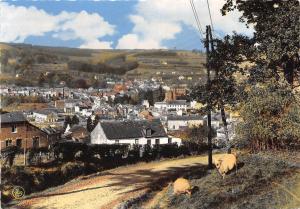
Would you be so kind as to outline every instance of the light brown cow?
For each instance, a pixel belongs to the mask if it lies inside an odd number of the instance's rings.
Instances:
[[[237,159],[236,154],[225,154],[225,155],[219,158],[214,158],[214,163],[220,174],[222,175],[223,179],[225,178],[225,174],[231,170],[235,167],[237,173]]]
[[[179,178],[174,182],[173,189],[175,195],[182,194],[188,194],[190,197],[192,190],[191,186],[188,180],[184,178]]]

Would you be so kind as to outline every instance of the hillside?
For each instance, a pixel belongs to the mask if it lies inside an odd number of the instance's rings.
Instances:
[[[191,51],[167,50],[103,50],[83,49],[58,47],[35,46],[27,44],[14,44],[0,43],[2,69],[1,70],[0,82],[8,84],[14,83],[18,85],[42,85],[47,81],[49,85],[58,85],[64,81],[68,85],[75,82],[69,82],[84,78],[87,85],[92,85],[106,76],[104,75],[113,74],[121,77],[136,78],[145,78],[158,77],[167,80],[178,79],[179,76],[183,76],[180,80],[185,80],[192,83],[202,77],[204,71],[205,55]]]

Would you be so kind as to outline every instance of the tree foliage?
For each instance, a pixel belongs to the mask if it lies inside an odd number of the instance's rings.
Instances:
[[[79,124],[79,118],[75,115],[74,114],[71,120],[71,124],[74,125]]]
[[[253,40],[257,45],[256,62],[267,68],[273,69],[273,76],[277,76],[277,68],[279,67],[283,68],[287,79],[291,84],[292,80],[292,76],[295,69],[299,68],[299,56],[300,30],[299,19],[300,9],[298,0],[291,0],[287,1],[275,0],[271,1],[263,0],[253,0],[249,1],[237,0],[227,0],[222,9],[223,15],[234,10],[240,11],[241,13],[240,21],[245,22],[247,26],[251,26],[255,29]]]
[[[228,104],[232,105],[237,103],[238,99],[237,95],[239,89],[234,76],[235,72],[241,72],[242,74],[244,69],[239,66],[244,60],[245,62],[246,57],[252,57],[254,50],[252,47],[252,40],[245,36],[234,33],[233,37],[228,35],[221,39],[215,39],[214,42],[215,50],[211,52],[209,56],[210,64],[214,74],[209,90],[205,84],[196,85],[193,89],[191,93],[191,97],[196,100],[206,105],[209,99],[213,108],[218,108],[223,105]]]
[[[187,128],[181,131],[176,132],[176,136],[180,137],[180,138],[184,139],[185,142],[189,142],[197,144],[203,144],[207,142],[208,131],[207,124],[205,123],[202,125],[198,126],[194,126],[190,128]],[[215,137],[216,135],[216,131],[213,129],[212,137]]]
[[[240,114],[242,119],[237,128],[237,135],[239,140],[246,140],[245,142],[250,146],[253,151],[257,150],[278,149],[286,148],[290,145],[300,142],[300,109],[299,102],[294,95],[290,86],[286,83],[279,83],[274,80],[272,80],[265,85],[253,85],[250,89],[245,100],[241,104]]]

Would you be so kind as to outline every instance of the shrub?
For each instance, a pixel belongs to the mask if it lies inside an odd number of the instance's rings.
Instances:
[[[30,170],[23,167],[15,166],[11,167],[13,168],[7,169],[2,169],[2,174],[1,179],[3,180],[2,183],[3,185],[8,183],[13,185],[17,185],[22,187],[24,188],[26,192],[31,193],[32,191],[32,185],[34,185],[34,175]]]
[[[83,154],[82,158],[86,159],[87,158],[88,148],[87,144],[79,142],[67,141],[61,141],[63,142],[58,142],[53,145],[52,150],[54,153],[54,155],[58,160],[59,156],[62,156],[62,161],[71,161],[75,159],[75,155],[78,151],[82,151],[83,153]]]
[[[157,153],[156,157],[158,158],[163,157],[167,158],[170,157],[174,157],[178,156],[178,147],[177,143],[172,143],[174,144],[166,144],[158,145],[154,145],[153,149],[156,150],[156,155]]]
[[[73,162],[69,162],[63,165],[62,165],[61,169],[61,173],[64,178],[70,179],[76,177],[85,173],[84,164],[82,163]]]

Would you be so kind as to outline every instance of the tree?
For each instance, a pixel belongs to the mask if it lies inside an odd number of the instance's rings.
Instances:
[[[77,79],[76,81],[75,79],[74,86],[76,88],[88,88],[89,87],[85,79]]]
[[[239,65],[245,60],[246,54],[249,58],[253,53],[254,49],[251,49],[252,41],[248,37],[234,33],[233,36],[226,35],[223,40],[219,39],[214,39],[211,45],[212,51],[209,55],[209,61],[208,65],[214,70],[214,77],[210,83],[210,88],[208,89],[206,85],[201,84],[194,87],[191,93],[191,97],[201,103],[206,104],[206,110],[208,107],[208,101],[210,101],[211,109],[220,109],[224,128],[228,151],[230,153],[229,135],[228,132],[226,115],[225,110],[225,105],[233,106],[238,103],[239,99],[239,88],[234,76],[235,72],[243,72],[243,70]]]
[[[40,73],[39,79],[38,82],[39,86],[43,86],[45,84],[46,80],[46,79],[43,73]]]
[[[0,63],[4,66],[6,66],[8,63],[8,61],[10,57],[9,51],[4,49],[1,49]]]
[[[93,129],[94,127],[93,119],[92,121],[91,117],[88,117],[87,122],[87,129],[90,133]]]
[[[165,98],[165,92],[161,85],[160,85],[158,90],[159,92],[158,101],[160,101],[160,102],[164,100]]]
[[[227,0],[222,9],[223,15],[234,10],[240,11],[241,13],[240,21],[245,22],[247,26],[253,26],[255,31],[253,39],[257,46],[257,51],[255,60],[257,64],[260,64],[260,67],[266,69],[272,69],[273,73],[272,76],[278,78],[277,69],[279,67],[284,69],[285,78],[289,83],[293,83],[293,75],[295,70],[299,68],[299,56],[300,30],[299,17],[300,9],[298,0],[291,0],[287,1],[277,0],[270,1],[258,0],[245,1],[241,0]]]
[[[252,151],[272,149],[279,149],[286,148],[294,144],[299,144],[300,140],[300,113],[299,98],[295,97],[290,86],[286,82],[278,83],[273,79],[265,85],[259,85],[251,86],[246,99],[241,104],[240,114],[243,122],[239,123],[236,133],[238,137],[238,141],[250,146]]]
[[[70,116],[66,116],[64,122],[64,129],[66,129],[69,124],[71,127],[72,123],[72,120]]]
[[[99,115],[96,115],[94,119],[94,123],[93,121],[94,125],[93,130],[98,123],[99,123],[100,119]]]
[[[79,124],[79,118],[75,115],[74,114],[71,120],[71,125],[74,125]]]
[[[208,132],[208,128],[206,123],[205,123],[202,125],[196,126],[189,128],[186,129],[180,133],[181,139],[182,137],[185,141],[192,142],[198,144],[202,144],[206,142],[207,140]],[[212,137],[215,137],[216,135],[216,131],[213,129],[212,133]]]

